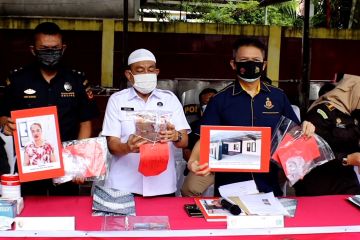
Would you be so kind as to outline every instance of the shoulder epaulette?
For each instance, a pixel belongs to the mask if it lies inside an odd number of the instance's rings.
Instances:
[[[79,71],[75,69],[73,69],[72,72],[77,75],[81,76],[85,76],[85,73],[83,71]]]
[[[13,75],[18,73],[22,71],[23,69],[23,67],[17,67],[19,68],[15,68],[11,70],[10,71],[10,75]]]

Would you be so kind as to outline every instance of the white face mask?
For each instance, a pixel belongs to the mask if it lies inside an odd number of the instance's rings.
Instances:
[[[134,78],[134,82],[133,87],[139,92],[143,94],[147,94],[151,92],[156,88],[157,82],[157,75],[154,73],[150,73],[148,74],[140,74],[134,75],[132,74]]]

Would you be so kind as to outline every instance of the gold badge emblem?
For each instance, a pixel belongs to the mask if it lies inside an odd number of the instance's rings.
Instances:
[[[272,109],[274,106],[269,98],[267,96],[266,101],[264,107],[267,109]]]

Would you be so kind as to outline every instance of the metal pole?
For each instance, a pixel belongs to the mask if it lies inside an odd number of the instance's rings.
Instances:
[[[302,113],[306,113],[307,110],[309,106],[309,100],[310,78],[310,47],[309,30],[310,8],[310,0],[305,0],[304,9],[304,23],[303,28],[302,49],[302,74],[301,87],[300,104],[302,112]]]
[[[268,25],[268,8],[269,7],[265,6],[265,25]]]
[[[122,43],[122,48],[123,56],[122,60],[123,66],[123,71],[127,68],[127,64],[128,52],[128,0],[123,0],[123,8],[124,6],[123,13],[123,24]],[[126,81],[128,80],[124,79],[124,81],[120,81],[120,89],[126,88],[127,83]]]

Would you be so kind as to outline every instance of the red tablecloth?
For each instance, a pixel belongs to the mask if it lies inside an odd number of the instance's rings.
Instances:
[[[346,196],[323,196],[319,197],[299,197],[295,218],[285,218],[285,227],[311,227],[360,225],[360,210],[346,200]],[[25,197],[25,207],[21,215],[22,217],[49,216],[75,216],[76,220],[76,230],[83,231],[100,231],[103,217],[91,217],[91,211],[92,201],[91,197]],[[172,230],[195,229],[226,229],[226,222],[208,222],[201,218],[192,218],[188,217],[183,209],[183,204],[195,202],[192,198],[146,198],[136,197],[136,212],[138,216],[169,216],[170,225]],[[286,235],[276,236],[247,236],[246,239],[344,239],[360,239],[360,233],[336,233],[338,234],[324,233],[326,234],[294,235],[290,238]],[[218,239],[224,239],[224,237],[218,237]],[[204,237],[200,237],[196,239],[201,239]],[[230,240],[235,237],[229,237]],[[208,237],[203,238],[208,240]]]

